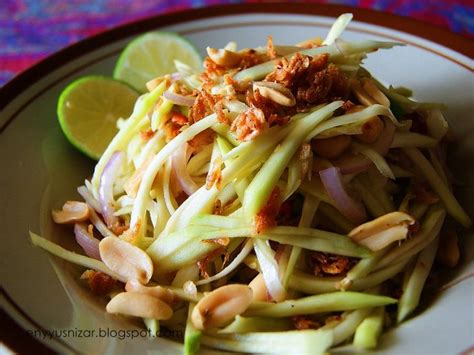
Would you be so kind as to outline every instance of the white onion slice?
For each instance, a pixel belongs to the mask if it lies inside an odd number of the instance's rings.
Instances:
[[[193,106],[193,105],[195,101],[195,97],[182,95],[169,91],[165,91],[163,95],[165,98],[173,102],[174,104],[182,106]]]
[[[123,157],[123,153],[119,151],[114,152],[109,160],[105,166],[102,174],[100,179],[99,186],[98,195],[101,208],[101,213],[106,223],[109,228],[113,226],[118,224],[118,218],[114,214],[114,208],[113,185],[119,172],[122,165]]]
[[[99,240],[94,237],[89,233],[87,229],[87,225],[83,223],[76,223],[74,226],[74,232],[76,241],[82,248],[86,254],[88,256],[97,260],[101,260],[100,256],[99,247]]]
[[[85,187],[84,185],[77,188],[78,193],[81,195],[84,200],[89,206],[91,208],[98,212],[101,212],[101,207],[99,202],[93,195],[86,186]]]
[[[183,143],[185,144],[180,145],[178,149],[173,152],[172,157],[172,164],[174,176],[177,179],[178,183],[184,192],[189,196],[197,191],[198,187],[189,174],[186,168],[187,161],[187,157],[188,143]]]
[[[354,200],[345,190],[341,177],[340,169],[336,167],[331,167],[319,172],[323,184],[329,196],[334,200],[336,208],[347,218],[358,225],[364,222],[367,218],[366,212],[363,204]]]
[[[274,301],[279,302],[286,298],[286,292],[281,282],[280,277],[279,267],[277,262],[273,251],[270,247],[265,240],[255,238],[254,243],[254,249],[261,269],[267,290],[269,294]]]

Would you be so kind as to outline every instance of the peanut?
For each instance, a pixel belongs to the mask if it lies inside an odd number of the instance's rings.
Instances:
[[[242,58],[241,54],[225,49],[218,49],[207,47],[206,50],[208,55],[212,60],[214,62],[219,65],[224,67],[231,68],[237,66],[240,62]]]
[[[340,135],[332,137],[323,139],[312,139],[311,144],[313,150],[317,155],[323,158],[330,159],[334,159],[338,157],[344,153],[349,147],[351,143],[351,137],[346,135]]]
[[[155,286],[149,287],[142,285],[139,281],[135,280],[131,280],[126,283],[125,288],[126,291],[129,292],[139,293],[149,295],[157,298],[168,304],[172,303],[174,300],[174,292],[164,287],[159,286]]]
[[[105,237],[99,244],[99,250],[102,261],[113,271],[120,275],[128,281],[133,280],[138,280],[140,283],[145,284],[149,281],[153,273],[153,265],[151,260],[147,253],[139,248],[117,237]]]
[[[375,142],[380,135],[384,127],[384,123],[379,117],[375,116],[366,121],[361,127],[362,133],[354,136],[355,138],[362,142],[367,143],[371,143]]]
[[[253,87],[253,91],[258,90],[262,96],[283,106],[290,107],[296,105],[296,100],[294,96],[291,91],[282,85],[278,83],[262,81],[260,82],[254,82]]]
[[[192,312],[191,316],[191,320],[193,324],[197,329],[201,330],[214,328],[226,325],[238,315],[244,312],[248,307],[252,301],[252,291],[250,287],[246,285],[236,284],[230,284],[216,289],[206,295],[197,303]]]
[[[62,210],[52,210],[52,217],[55,223],[61,224],[82,222],[88,220],[90,215],[89,208],[87,204],[83,202],[73,201],[68,201],[63,205]]]
[[[265,302],[269,301],[268,291],[267,290],[265,282],[263,278],[263,274],[259,273],[250,283],[249,286],[252,290],[253,294],[253,301],[261,301]]]
[[[118,294],[110,300],[106,307],[106,311],[109,313],[117,313],[129,316],[132,316],[144,318],[150,318],[160,320],[165,320],[171,318],[173,314],[173,310],[168,304],[157,298],[147,294],[131,292],[123,292]]]
[[[373,220],[360,225],[352,230],[348,235],[352,239],[358,243],[365,246],[374,251],[381,249],[395,241],[404,239],[407,237],[410,225],[412,225],[416,222],[414,218],[406,213],[398,211],[395,211],[384,215]]]

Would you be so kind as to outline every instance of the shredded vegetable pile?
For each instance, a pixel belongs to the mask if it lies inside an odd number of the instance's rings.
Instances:
[[[238,50],[233,42],[220,49],[208,48],[201,73],[177,61],[176,72],[147,82],[149,92],[138,98],[132,116],[119,122],[120,129],[96,165],[92,179],[77,189],[85,202],[68,201],[61,210],[52,211],[55,222],[73,224],[75,237],[86,255],[75,254],[32,233],[32,242],[56,255],[86,268],[81,278],[96,293],[108,298],[107,312],[142,318],[151,330],[160,326],[184,331],[184,347],[187,354],[196,353],[200,346],[240,352],[322,353],[339,344],[351,342],[360,349],[374,348],[387,321],[401,322],[414,312],[436,256],[442,265],[455,266],[460,256],[453,222],[447,228],[446,218],[468,228],[472,222],[452,193],[451,176],[445,164],[446,143],[452,138],[440,104],[413,101],[410,89],[384,86],[361,65],[371,52],[401,44],[368,40],[348,42],[339,38],[353,16],[346,13],[338,18],[325,40],[313,39],[291,46],[275,45],[270,36],[265,47]]]

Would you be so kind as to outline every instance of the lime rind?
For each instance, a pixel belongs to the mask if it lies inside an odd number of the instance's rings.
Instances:
[[[202,70],[202,57],[196,47],[186,38],[176,33],[161,31],[154,31],[141,35],[128,44],[121,54],[118,60],[113,73],[113,77],[126,82],[142,93],[146,91],[145,84],[148,81],[158,76],[168,74],[175,71],[174,59],[177,59],[197,70]]]
[[[61,93],[58,101],[57,110],[58,121],[63,132],[70,143],[80,151],[92,159],[98,160],[106,146],[117,132],[116,121],[121,115],[125,119],[132,111],[134,103],[139,95],[136,90],[126,83],[106,77],[93,75],[80,78],[68,85]]]

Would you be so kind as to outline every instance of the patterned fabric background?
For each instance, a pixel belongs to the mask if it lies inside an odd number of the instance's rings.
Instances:
[[[114,26],[149,16],[187,9],[222,4],[253,2],[259,1],[231,0],[67,0],[0,0],[0,86],[42,58],[70,44]],[[474,0],[451,0],[439,1],[417,0],[312,0],[318,3],[332,3],[372,9],[407,16],[442,27],[469,37],[474,37]]]

